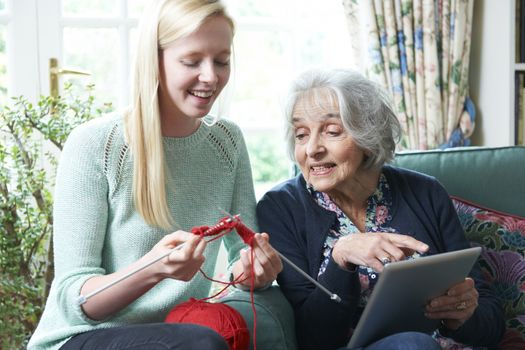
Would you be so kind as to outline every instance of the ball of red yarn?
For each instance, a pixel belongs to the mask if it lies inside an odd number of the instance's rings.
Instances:
[[[208,327],[214,330],[222,336],[228,344],[231,350],[248,350],[250,343],[250,335],[245,320],[237,310],[223,303],[211,303],[190,298],[189,301],[179,304],[170,311],[165,320],[166,323],[189,323],[196,324]]]

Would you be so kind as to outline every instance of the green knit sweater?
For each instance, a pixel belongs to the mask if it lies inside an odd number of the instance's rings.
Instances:
[[[54,236],[55,276],[42,318],[29,344],[29,349],[57,349],[73,335],[95,329],[141,323],[162,322],[172,307],[191,298],[204,298],[210,293],[210,282],[199,273],[189,282],[165,279],[131,304],[107,320],[97,321],[88,318],[77,303],[80,290],[85,281],[91,277],[111,273],[132,263],[147,253],[168,231],[148,226],[134,208],[132,190],[133,159],[130,150],[124,141],[122,117],[109,116],[91,121],[75,129],[68,138],[62,153],[56,179],[54,210]],[[186,138],[163,138],[166,164],[169,174],[166,187],[169,208],[178,226],[173,231],[180,228],[189,232],[193,226],[211,225],[224,216],[219,207],[233,214],[241,214],[244,222],[255,229],[255,199],[248,155],[242,134],[238,127],[230,121],[222,120],[210,127],[203,123],[195,133]],[[238,259],[238,251],[245,246],[236,233],[230,233],[222,239],[209,243],[205,251],[206,260],[202,268],[208,276],[212,277],[221,240],[225,244],[230,265]]]

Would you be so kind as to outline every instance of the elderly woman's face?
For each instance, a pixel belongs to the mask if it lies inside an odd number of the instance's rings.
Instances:
[[[346,131],[342,123],[339,112],[339,107],[336,99],[331,97],[328,90],[320,91],[320,98],[316,98],[315,102],[309,97],[301,98],[295,105],[293,113],[293,125],[295,137],[295,157],[305,179],[318,191],[326,192],[337,191],[344,191],[346,186],[357,174],[363,161],[364,154]]]

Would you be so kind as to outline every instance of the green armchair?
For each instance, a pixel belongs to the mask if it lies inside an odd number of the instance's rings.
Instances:
[[[483,250],[480,262],[484,275],[493,285],[501,299],[505,310],[507,330],[498,348],[504,350],[512,350],[525,349],[525,164],[525,147],[469,147],[446,150],[401,153],[396,156],[395,165],[428,174],[437,178],[444,186],[450,194],[467,237],[473,246],[481,246]]]
[[[492,209],[507,213],[525,217],[525,159],[525,147],[474,147],[454,148],[446,150],[440,150],[413,152],[402,152],[397,154],[394,165],[415,170],[436,177],[447,190],[449,194]]]

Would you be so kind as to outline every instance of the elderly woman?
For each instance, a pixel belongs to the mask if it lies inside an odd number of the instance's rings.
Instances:
[[[358,73],[344,70],[310,71],[303,74],[293,84],[286,112],[289,153],[301,169],[301,174],[269,191],[258,203],[257,212],[260,229],[270,233],[273,246],[328,289],[342,297],[342,303],[333,302],[317,287],[286,265],[278,278],[280,286],[295,310],[297,334],[301,349],[335,349],[347,343],[385,262],[414,258],[421,254],[435,254],[469,247],[451,201],[444,188],[433,177],[387,165],[393,158],[401,128],[384,92],[376,85]],[[441,320],[441,328],[432,335],[410,332],[392,335],[366,347],[368,349],[440,349],[438,341],[448,337],[465,344],[492,347],[496,346],[504,330],[502,309],[490,286],[481,279],[479,271],[476,267],[469,277],[449,290],[447,294],[433,299],[426,307],[426,317]],[[416,280],[406,288],[417,288]]]

